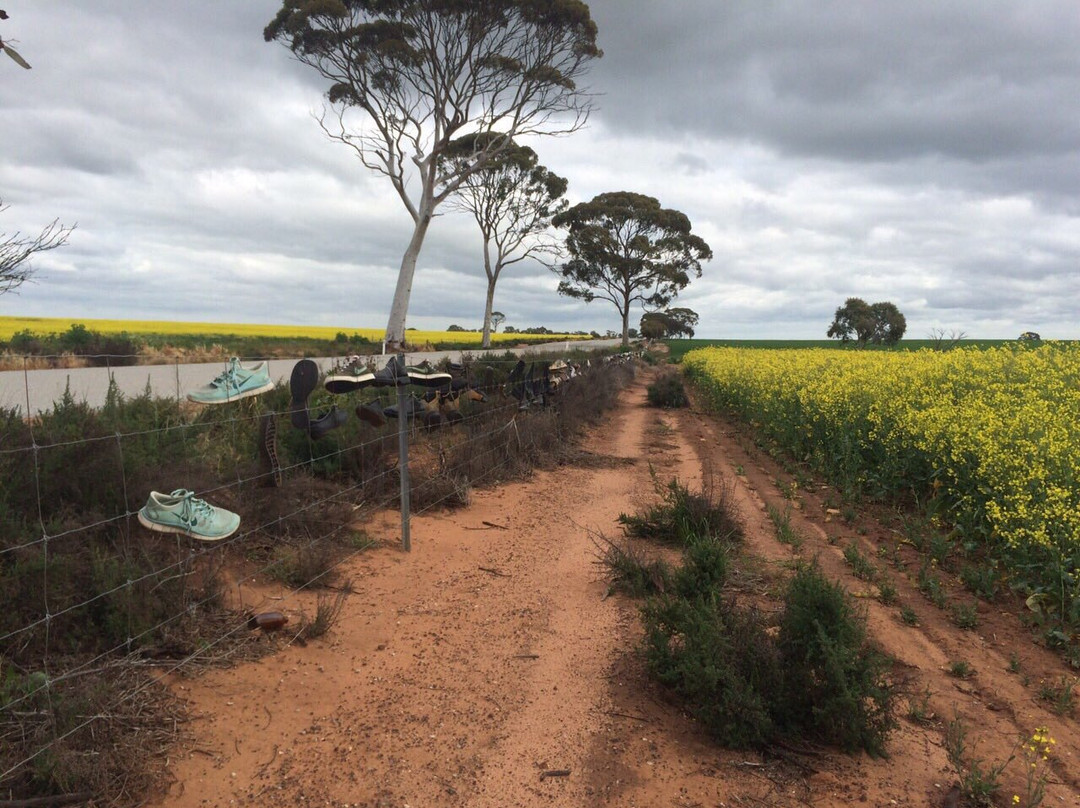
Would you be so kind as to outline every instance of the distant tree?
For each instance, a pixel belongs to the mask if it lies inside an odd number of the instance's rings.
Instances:
[[[697,313],[687,308],[673,308],[662,311],[646,313],[642,318],[640,323],[642,336],[652,339],[661,339],[685,336],[691,338],[695,335],[694,328],[700,319]]]
[[[467,330],[458,324],[452,324],[447,327],[447,332],[463,332]]]
[[[947,331],[943,328],[933,328],[927,333],[927,338],[931,343],[931,349],[938,351],[945,351],[950,350],[958,346],[967,336],[966,332],[959,330],[955,330]]]
[[[613,192],[598,195],[589,202],[578,204],[553,218],[553,225],[567,228],[566,245],[570,260],[557,269],[563,278],[558,287],[559,293],[590,302],[598,297],[611,301],[622,316],[622,341],[625,348],[629,343],[629,316],[631,307],[636,301],[649,308],[665,307],[695,277],[701,276],[701,262],[712,258],[711,249],[703,239],[691,233],[691,223],[686,215],[674,209],[663,209],[655,198],[631,192]]]
[[[860,298],[851,297],[846,300],[844,306],[838,308],[827,333],[828,338],[838,338],[845,342],[854,338],[859,348],[869,344],[895,345],[901,338],[906,330],[906,318],[892,302],[881,302],[870,305]]]
[[[597,28],[582,0],[539,2],[532,0],[378,0],[286,0],[264,31],[265,40],[284,42],[298,61],[314,69],[329,85],[327,97],[336,114],[324,113],[319,123],[328,136],[353,149],[365,167],[387,177],[414,222],[413,231],[402,258],[385,337],[391,350],[404,345],[407,311],[417,260],[436,209],[476,171],[480,171],[519,137],[570,133],[583,126],[591,110],[592,96],[578,84],[592,60],[603,55],[596,43]],[[440,158],[463,133],[477,135],[477,150],[448,170]]]
[[[491,326],[491,332],[493,333],[497,332],[498,326],[504,322],[506,318],[502,312],[496,311],[492,311],[489,319]]]
[[[628,331],[629,337],[632,339],[638,339],[638,330],[635,328],[630,328]]]
[[[12,236],[0,232],[0,294],[12,291],[28,280],[34,274],[29,260],[37,253],[51,250],[64,245],[74,228],[60,225],[55,219],[36,236],[24,236],[16,231]],[[0,213],[8,209],[0,200]]]
[[[31,69],[31,65],[25,61],[21,55],[11,46],[11,40],[6,42],[0,37],[0,49],[10,57],[17,64],[25,69]],[[9,17],[6,11],[0,9],[0,20],[7,20]]]
[[[504,334],[511,334],[518,333],[514,326],[508,324],[504,330]]]
[[[563,198],[568,181],[539,164],[537,154],[529,147],[511,143],[483,168],[467,176],[447,205],[471,213],[480,229],[483,243],[483,261],[487,280],[482,347],[490,347],[492,309],[496,284],[504,268],[529,258],[540,261],[540,255],[557,253],[558,248],[554,238],[544,236],[549,229],[552,216],[565,210],[568,204]],[[472,135],[457,139],[442,158],[452,172],[461,170],[459,163],[472,161],[474,155],[492,135]]]

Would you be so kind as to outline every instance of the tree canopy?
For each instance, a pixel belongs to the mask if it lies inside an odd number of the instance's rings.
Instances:
[[[402,260],[386,333],[387,344],[398,348],[404,343],[406,315],[417,259],[436,208],[460,187],[472,173],[483,168],[519,136],[569,133],[583,125],[591,109],[592,96],[578,84],[592,60],[603,55],[596,44],[597,28],[582,0],[286,0],[263,33],[266,40],[283,42],[300,62],[310,66],[330,84],[326,96],[336,114],[324,113],[320,122],[327,135],[352,148],[366,167],[387,177],[415,223]],[[465,135],[478,135],[475,153],[450,165],[440,159],[453,141]]]
[[[894,345],[901,339],[906,330],[906,320],[895,304],[888,302],[868,304],[860,298],[852,297],[846,300],[844,306],[838,308],[827,333],[828,338],[838,338],[845,342],[854,339],[860,347],[870,344]]]
[[[482,347],[490,347],[490,335],[494,326],[492,309],[496,284],[504,268],[529,258],[540,260],[540,256],[558,252],[553,238],[545,237],[553,216],[565,210],[568,204],[563,197],[568,181],[540,164],[534,149],[511,142],[506,148],[483,167],[467,176],[447,205],[471,213],[480,229],[483,243],[483,264],[488,282],[483,321]],[[491,134],[461,137],[452,144],[443,157],[448,171],[457,171],[459,161],[470,161],[481,145],[478,141],[490,139]]]
[[[684,336],[691,339],[694,335],[694,328],[699,320],[699,314],[688,308],[671,308],[662,311],[648,312],[643,315],[640,322],[640,328],[642,336],[651,339],[664,339]]]
[[[662,208],[658,200],[645,195],[624,191],[600,194],[588,202],[576,205],[553,218],[554,226],[567,229],[566,248],[571,259],[557,268],[562,277],[558,289],[559,293],[590,302],[598,297],[613,302],[622,317],[622,339],[625,347],[629,342],[629,315],[633,303],[640,303],[647,308],[661,308],[670,303],[692,278],[701,276],[701,262],[712,259],[711,249],[705,241],[692,233],[690,219],[680,211]]]

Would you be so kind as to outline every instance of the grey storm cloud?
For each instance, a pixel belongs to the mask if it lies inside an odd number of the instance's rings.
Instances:
[[[699,335],[720,337],[819,337],[845,296],[894,301],[906,313],[913,338],[934,327],[958,328],[973,336],[1011,336],[1030,328],[1047,336],[1079,337],[1080,251],[1080,14],[1073,0],[1035,2],[759,0],[593,0],[604,55],[588,78],[598,106],[586,129],[570,137],[530,141],[546,164],[569,179],[573,203],[610,190],[638,190],[687,213],[716,256],[678,300],[702,314]],[[32,232],[54,219],[79,225],[67,247],[38,257],[36,282],[0,299],[0,313],[321,324],[382,327],[412,222],[388,184],[323,135],[314,119],[324,105],[322,80],[261,33],[280,5],[277,1],[153,3],[7,0],[4,36],[16,38],[33,71],[0,64],[0,102],[6,115],[0,141],[0,232]],[[478,235],[469,217],[442,210],[423,247],[410,310],[412,327],[474,326],[481,316],[484,284]],[[617,326],[613,306],[559,298],[554,273],[529,261],[506,271],[494,303],[514,326],[604,330]]]

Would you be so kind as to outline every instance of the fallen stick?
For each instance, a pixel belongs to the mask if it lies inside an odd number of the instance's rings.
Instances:
[[[558,769],[556,770],[546,770],[541,773],[540,778],[542,780],[552,777],[569,777],[572,771],[568,769]]]
[[[482,521],[481,524],[492,528],[504,530],[510,530],[507,526],[500,525],[492,522],[486,521]]]
[[[505,577],[507,578],[512,577],[508,574],[504,573],[499,570],[492,568],[481,566],[477,568],[480,570],[499,577]]]
[[[536,654],[518,654],[511,657],[517,659],[538,659],[540,655]]]

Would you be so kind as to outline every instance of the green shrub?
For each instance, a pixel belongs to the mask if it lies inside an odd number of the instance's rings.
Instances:
[[[690,600],[680,597],[651,598],[642,612],[646,628],[645,655],[653,675],[684,699],[693,715],[713,737],[725,745],[736,748],[763,747],[775,736],[771,700],[782,682],[779,661],[766,630],[765,622],[755,610],[738,610],[732,604],[704,598]]]
[[[621,513],[618,521],[624,525],[629,535],[681,546],[687,545],[691,539],[704,536],[718,537],[730,542],[741,541],[742,529],[735,511],[726,503],[726,489],[716,487],[709,479],[704,482],[700,491],[694,492],[673,478],[666,486],[655,485],[661,501],[645,510],[643,514],[633,516]]]
[[[660,376],[651,384],[647,388],[647,399],[654,406],[665,408],[682,408],[688,406],[689,402],[681,376],[676,372],[669,372]]]
[[[829,581],[816,566],[804,566],[797,571],[786,591],[778,641],[785,678],[783,693],[779,701],[784,725],[849,751],[863,749],[873,755],[884,754],[885,737],[893,725],[891,688],[887,681],[888,659],[867,643],[865,617],[858,613],[841,585]]]

